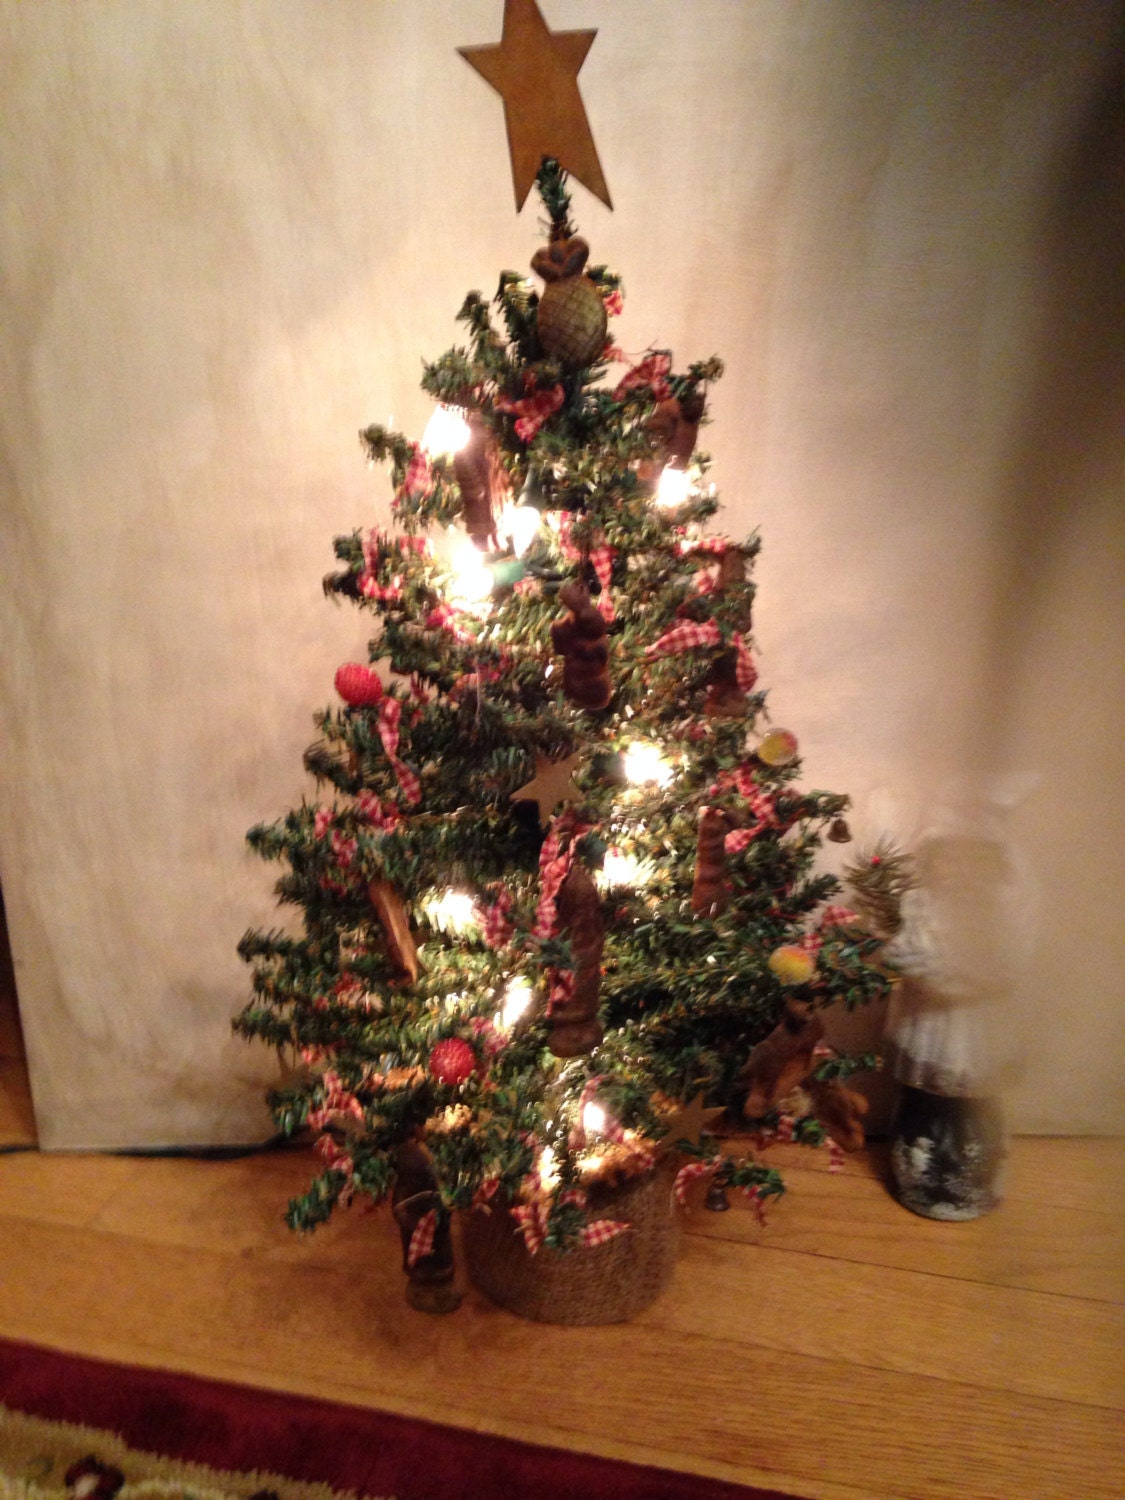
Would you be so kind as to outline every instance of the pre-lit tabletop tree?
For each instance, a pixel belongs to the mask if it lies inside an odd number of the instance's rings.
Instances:
[[[425,368],[423,385],[439,406],[421,443],[378,426],[362,434],[369,456],[392,467],[396,529],[337,537],[338,566],[324,586],[373,616],[370,662],[343,665],[306,762],[323,796],[248,836],[256,851],[286,864],[277,893],[303,912],[302,934],[248,932],[240,949],[254,967],[254,997],[235,1025],[297,1058],[294,1080],[270,1099],[282,1132],[313,1131],[324,1169],[288,1214],[293,1228],[309,1229],[357,1193],[393,1201],[419,1306],[442,1306],[450,1271],[448,1225],[454,1211],[509,1204],[531,1251],[597,1244],[623,1229],[611,1216],[590,1221],[590,1184],[651,1173],[656,1155],[681,1142],[682,1179],[710,1172],[760,1199],[781,1189],[779,1177],[750,1150],[731,1151],[697,1128],[707,1115],[717,1132],[860,1144],[863,1100],[842,1083],[853,1063],[825,1048],[819,1012],[837,1001],[851,1007],[884,993],[886,978],[848,910],[830,903],[838,882],[813,870],[820,834],[846,839],[846,797],[802,788],[796,737],[768,724],[750,635],[756,538],[736,542],[706,527],[720,506],[697,440],[718,358],[675,372],[669,352],[653,350],[631,365],[606,338],[622,289],[574,231],[565,174],[548,158],[537,176],[550,236],[531,262],[541,287],[506,271],[491,302],[471,292],[459,313],[468,339]]]

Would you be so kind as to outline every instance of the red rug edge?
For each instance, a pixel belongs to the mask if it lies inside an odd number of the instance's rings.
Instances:
[[[571,1500],[578,1494],[585,1500],[794,1500],[792,1493],[758,1488],[525,1442],[326,1400],[68,1354],[31,1344],[0,1339],[0,1402],[25,1414],[113,1431],[134,1448],[231,1472],[265,1471],[361,1494],[411,1500]]]

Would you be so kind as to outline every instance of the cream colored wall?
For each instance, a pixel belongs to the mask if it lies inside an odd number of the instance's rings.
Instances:
[[[42,1140],[48,1148],[244,1141],[269,1131],[259,1095],[271,1063],[228,1036],[245,984],[234,946],[246,925],[272,920],[271,871],[242,851],[243,830],[309,791],[299,760],[338,661],[363,653],[363,623],[320,597],[333,534],[385,517],[386,481],[365,469],[354,433],[372,419],[419,431],[430,403],[416,390],[420,359],[450,345],[463,292],[525,263],[536,243],[534,204],[514,217],[500,104],[452,49],[499,36],[500,0],[196,0],[0,1],[2,204],[3,782],[0,858]],[[601,28],[581,80],[617,212],[575,190],[580,227],[627,282],[624,346],[672,345],[680,362],[719,351],[728,362],[708,436],[732,531],[763,528],[757,634],[776,719],[800,733],[809,782],[854,793],[857,833],[910,832],[955,775],[976,768],[1038,774],[1013,823],[1036,895],[1034,961],[1019,993],[1025,1071],[1014,1098],[1015,1123],[1041,1130],[1121,1129],[1121,656],[1115,612],[1120,592],[1122,136],[1107,107],[1120,10],[1107,4],[734,0],[542,0],[550,25]]]

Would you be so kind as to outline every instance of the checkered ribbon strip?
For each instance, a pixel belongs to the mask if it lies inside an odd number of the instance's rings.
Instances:
[[[686,1163],[678,1172],[673,1185],[673,1198],[682,1206],[686,1206],[688,1190],[693,1182],[712,1174],[718,1169],[719,1163],[717,1159],[711,1162],[693,1161]]]
[[[540,882],[540,898],[531,935],[541,941],[554,935],[557,923],[557,898],[559,890],[573,862],[575,840],[585,826],[577,824],[572,813],[564,811],[551,821],[550,828],[540,852],[539,866]],[[563,841],[567,834],[573,835],[563,848]]]
[[[617,616],[611,596],[612,569],[616,554],[614,549],[602,540],[585,552],[573,540],[572,535],[574,523],[573,513],[567,511],[555,512],[560,549],[564,556],[572,561],[588,560],[593,568],[602,589],[595,604],[607,623],[612,623]]]
[[[724,849],[729,854],[736,854],[742,852],[758,835],[763,829],[764,825],[760,824],[753,828],[732,830],[724,837]]]
[[[750,1206],[760,1224],[764,1224],[766,1220],[762,1194],[759,1185],[751,1184],[746,1186],[743,1190]]]
[[[845,1168],[845,1154],[840,1144],[831,1137],[826,1136],[825,1141],[829,1154],[829,1173],[836,1174],[843,1172]]]
[[[786,1114],[780,1114],[775,1132],[777,1140],[783,1143],[791,1142],[794,1137],[796,1121],[792,1115]]]
[[[511,938],[515,928],[510,916],[513,899],[509,892],[502,889],[494,901],[481,910],[482,932],[486,945],[493,950],[503,948]]]
[[[426,498],[433,491],[433,475],[429,456],[419,443],[414,443],[412,447],[412,456],[406,468],[402,482],[395,494],[394,503],[396,507],[402,498],[414,500]]]
[[[432,1252],[437,1228],[438,1214],[436,1209],[432,1209],[420,1218],[411,1236],[407,1257],[407,1268],[413,1268],[418,1261]]]
[[[449,605],[444,603],[435,607],[427,616],[425,622],[427,628],[446,630],[459,644],[476,644],[476,636],[463,624],[464,616]]]
[[[758,672],[753,660],[747,643],[740,632],[736,632],[733,637],[736,654],[735,673],[738,686],[742,691],[748,693],[752,691],[758,679]]]
[[[580,1243],[586,1247],[595,1247],[609,1242],[630,1231],[633,1227],[630,1223],[608,1220],[596,1220],[587,1224],[580,1233]]]
[[[384,750],[394,770],[404,796],[409,803],[416,804],[421,801],[421,789],[418,777],[397,755],[400,734],[399,725],[403,706],[398,700],[388,695],[381,701],[378,718],[378,729]]]
[[[678,549],[681,556],[687,556],[695,554],[711,554],[721,559],[734,544],[730,538],[722,535],[716,535],[693,539],[685,537],[678,542]]]
[[[644,655],[651,659],[667,655],[677,654],[693,649],[722,645],[722,635],[714,621],[699,622],[684,621],[669,630],[655,642],[647,647]]]
[[[538,1202],[530,1204],[517,1205],[510,1209],[518,1231],[523,1235],[526,1247],[530,1255],[534,1256],[542,1246],[546,1232],[548,1212],[545,1204]]]
[[[317,1141],[314,1149],[325,1163],[327,1169],[342,1174],[346,1179],[337,1199],[341,1207],[346,1207],[354,1195],[354,1162],[350,1154],[339,1145],[330,1134],[323,1134]]]
[[[828,904],[819,916],[819,927],[838,926],[848,926],[859,921],[858,913],[839,904]]]

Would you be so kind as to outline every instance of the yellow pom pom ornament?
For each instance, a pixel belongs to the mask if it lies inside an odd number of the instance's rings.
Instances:
[[[816,968],[816,960],[813,954],[796,945],[788,944],[777,947],[768,959],[768,968],[783,985],[796,985],[808,982],[812,977]]]

